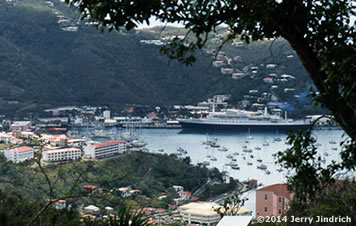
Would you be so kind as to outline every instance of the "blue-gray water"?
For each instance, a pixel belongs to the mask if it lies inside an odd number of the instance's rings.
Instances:
[[[217,158],[217,161],[210,161],[210,167],[215,167],[222,171],[227,171],[231,177],[241,180],[256,179],[265,186],[267,185],[286,182],[286,170],[278,172],[279,166],[275,164],[276,159],[271,155],[288,148],[288,144],[285,143],[287,135],[274,133],[227,133],[215,132],[207,134],[205,133],[192,133],[186,132],[182,133],[180,129],[141,129],[136,131],[140,139],[145,141],[150,152],[158,153],[158,149],[163,149],[165,154],[176,153],[179,146],[188,152],[186,156],[190,157],[194,165],[200,162],[209,160],[208,155]],[[340,149],[339,144],[342,138],[343,131],[339,130],[318,130],[313,133],[320,145],[318,149],[320,157],[325,158],[327,164],[334,160],[338,161],[340,158],[338,154]],[[217,149],[201,144],[208,139],[216,138],[218,144],[227,148],[226,152],[217,151]],[[255,192],[253,191],[246,194],[249,199],[245,204],[245,207],[255,211]],[[235,170],[225,164],[231,161],[226,156],[230,154],[237,159],[236,163],[240,166],[240,170]],[[266,170],[256,169],[261,163],[257,162],[259,158],[263,160],[263,164],[267,166],[267,170],[271,172],[268,176]],[[252,149],[252,153],[244,153],[242,146],[247,146],[248,149]],[[282,139],[279,143],[273,140],[278,136]],[[263,143],[269,143],[269,146],[263,146]],[[337,144],[331,144],[330,141],[335,141]],[[250,135],[254,139],[246,139]],[[262,150],[254,150],[259,146]],[[233,155],[234,151],[240,155]],[[253,165],[247,165],[248,162]]]

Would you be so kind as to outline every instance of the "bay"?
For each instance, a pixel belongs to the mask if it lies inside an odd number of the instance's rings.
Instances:
[[[287,172],[276,163],[276,158],[272,155],[278,152],[286,150],[289,146],[286,142],[287,134],[267,133],[230,132],[230,133],[218,131],[206,133],[206,132],[184,132],[180,129],[138,129],[136,132],[140,140],[146,141],[149,152],[171,154],[176,153],[178,148],[182,148],[188,152],[181,157],[189,156],[192,164],[197,164],[204,161],[209,161],[209,168],[215,167],[222,171],[226,171],[229,176],[242,181],[254,179],[264,186],[279,183],[287,183]],[[329,164],[333,160],[340,161],[339,153],[340,149],[339,143],[342,141],[343,130],[315,130],[312,135],[317,139],[318,147],[318,155],[325,160],[325,164]],[[243,194],[249,199],[245,202],[245,207],[255,212],[255,190]],[[221,147],[226,147],[228,151],[222,152],[217,149],[203,144],[207,139],[212,140],[216,140]],[[225,164],[232,160],[227,156],[231,154],[240,168],[239,170],[233,169]],[[262,164],[268,167],[265,171],[256,167]],[[249,153],[243,151],[247,149],[253,150]],[[214,156],[217,161],[210,161]],[[269,146],[263,146],[268,142]],[[165,151],[159,152],[160,148]],[[256,160],[261,158],[262,162]],[[278,137],[280,141],[274,139]],[[269,170],[269,174],[265,173]]]

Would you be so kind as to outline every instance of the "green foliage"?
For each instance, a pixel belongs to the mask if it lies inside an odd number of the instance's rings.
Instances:
[[[144,216],[142,212],[134,213],[136,212],[131,212],[129,207],[121,207],[118,212],[114,217],[109,216],[107,219],[97,219],[93,220],[87,219],[86,218],[82,225],[89,226],[141,226],[148,225],[148,218]]]
[[[316,140],[311,135],[311,130],[304,132],[301,130],[296,133],[290,133],[288,136],[288,143],[292,146],[284,151],[278,153],[278,163],[283,167],[289,170],[288,182],[292,191],[294,192],[294,199],[304,202],[311,199],[325,186],[333,182],[334,182],[333,176],[336,170],[336,168],[332,166],[326,168],[322,167],[321,161],[321,157],[317,155],[317,149],[314,144]]]
[[[329,217],[339,217],[350,217],[349,222],[339,223],[325,223],[328,225],[353,225],[356,219],[355,206],[356,208],[356,186],[353,178],[351,178],[343,181],[339,181],[335,184],[329,185],[319,192],[313,198],[306,203],[301,202],[298,200],[293,200],[290,208],[287,214],[288,217],[292,216],[299,217],[310,216],[315,219],[313,225],[320,225],[320,223],[315,223],[318,216]],[[285,225],[291,225],[290,223]]]
[[[106,32],[100,33],[94,27],[85,25],[86,19],[77,25],[79,14],[59,1],[54,1],[54,8],[48,8],[41,0],[35,0],[23,5],[13,7],[5,2],[1,2],[0,13],[0,60],[0,104],[2,112],[18,116],[22,112],[36,111],[53,106],[78,104],[83,105],[89,104],[94,105],[99,104],[119,107],[127,103],[134,104],[160,105],[173,104],[192,104],[206,99],[216,94],[229,93],[233,96],[233,103],[240,101],[249,89],[257,88],[263,92],[268,91],[268,87],[261,80],[269,72],[261,70],[260,78],[252,79],[234,80],[228,75],[222,75],[219,68],[215,68],[210,64],[214,59],[198,49],[195,52],[196,62],[189,68],[174,61],[168,65],[168,59],[160,55],[160,47],[140,43],[140,40],[149,40],[185,34],[187,30],[178,28],[167,28],[161,32],[159,28],[132,32],[123,31],[110,33]],[[307,79],[306,71],[300,68],[301,64],[296,58],[289,62],[285,60],[287,54],[293,54],[292,49],[282,40],[276,40],[271,48],[271,41],[263,42],[243,48],[228,47],[221,49],[231,56],[241,56],[242,62],[231,63],[239,70],[250,64],[273,63],[286,65],[285,72],[294,75],[299,79],[297,90],[303,90]],[[66,32],[62,30],[54,13],[58,13],[78,26],[78,32]],[[12,105],[7,104],[7,100],[18,100],[19,104]],[[285,98],[283,90],[280,94],[282,102],[292,97]],[[217,48],[216,44],[209,44],[209,48]],[[271,56],[270,48],[275,56]],[[176,43],[177,48],[182,47]],[[192,41],[195,37],[189,37]],[[180,52],[185,57],[189,57]]]
[[[86,205],[93,204],[103,207],[109,205],[115,208],[125,202],[131,206],[142,207],[142,206],[165,207],[176,197],[176,193],[172,189],[172,185],[181,185],[187,190],[193,191],[198,188],[206,182],[208,178],[208,169],[191,165],[181,160],[165,155],[158,155],[146,153],[130,153],[119,158],[115,158],[101,161],[86,161],[67,163],[45,164],[43,168],[52,184],[53,184],[51,193],[46,179],[37,166],[33,161],[27,161],[20,164],[14,164],[10,162],[0,162],[0,179],[1,177],[0,189],[10,190],[43,204],[47,203],[47,198],[55,199],[70,196],[69,200],[74,206],[78,206],[83,203]],[[141,194],[131,196],[132,201],[127,201],[122,198],[118,188],[129,186],[132,188],[141,190]],[[91,196],[87,194],[81,186],[86,184],[97,185],[103,190],[103,194]],[[168,198],[160,202],[158,198],[164,192]],[[163,163],[165,168],[161,169]]]
[[[31,222],[33,215],[35,215],[40,208],[41,207],[39,203],[31,201],[27,198],[19,195],[7,192],[0,190],[0,224],[5,226],[10,225],[27,225]],[[35,223],[35,225],[73,225],[79,225],[79,213],[71,209],[69,210],[65,209],[61,210],[57,210],[53,208],[48,208],[39,218]]]

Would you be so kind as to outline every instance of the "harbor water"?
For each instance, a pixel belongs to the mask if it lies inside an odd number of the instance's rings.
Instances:
[[[136,131],[138,138],[146,142],[149,152],[170,154],[177,153],[177,149],[182,148],[188,153],[182,155],[182,157],[190,156],[192,164],[196,164],[206,161],[210,163],[209,168],[215,167],[222,171],[226,171],[230,177],[243,181],[251,179],[255,179],[264,186],[279,183],[286,183],[287,179],[287,172],[276,164],[276,158],[273,154],[287,149],[289,145],[286,142],[287,134],[271,133],[228,132],[228,133],[219,131],[207,133],[205,132],[184,132],[180,129],[141,129]],[[325,160],[325,164],[329,164],[333,160],[340,161],[339,153],[340,149],[339,143],[342,139],[343,130],[316,130],[313,136],[317,139],[318,151],[318,155]],[[243,195],[248,198],[245,207],[255,211],[255,191],[251,191]],[[219,148],[203,144],[208,140],[215,140],[220,147],[225,147],[228,151],[219,151]],[[240,169],[233,169],[225,164],[231,163],[231,156],[235,159]],[[268,168],[263,170],[258,168],[262,164]]]

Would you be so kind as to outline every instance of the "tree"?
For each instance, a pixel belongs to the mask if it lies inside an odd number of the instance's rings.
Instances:
[[[164,23],[179,23],[185,26],[187,33],[183,41],[177,37],[170,42],[169,46],[163,47],[160,51],[168,57],[189,65],[195,61],[194,53],[203,47],[212,32],[222,25],[229,31],[223,43],[239,38],[247,42],[261,40],[265,38],[272,39],[281,37],[287,40],[296,52],[311,78],[318,92],[311,90],[314,102],[329,109],[338,123],[350,138],[342,142],[343,150],[340,154],[342,162],[338,164],[334,163],[325,170],[319,169],[312,172],[317,181],[321,174],[324,178],[328,178],[339,169],[356,170],[356,82],[355,78],[356,66],[356,38],[355,34],[356,28],[350,21],[350,16],[356,16],[355,6],[351,0],[292,0],[268,0],[262,1],[240,0],[153,0],[149,1],[141,0],[66,0],[66,2],[77,6],[83,17],[100,22],[101,28],[118,29],[123,26],[129,30],[144,22],[149,23],[149,19],[153,17]],[[290,142],[293,146],[282,161],[288,168],[299,168],[301,175],[318,165],[303,165],[304,169],[288,161],[311,157],[304,153],[313,142],[310,131],[291,138]],[[297,142],[304,142],[303,147]],[[193,39],[188,34],[193,34]],[[315,159],[315,154],[310,158]],[[315,182],[315,187],[320,183]]]

